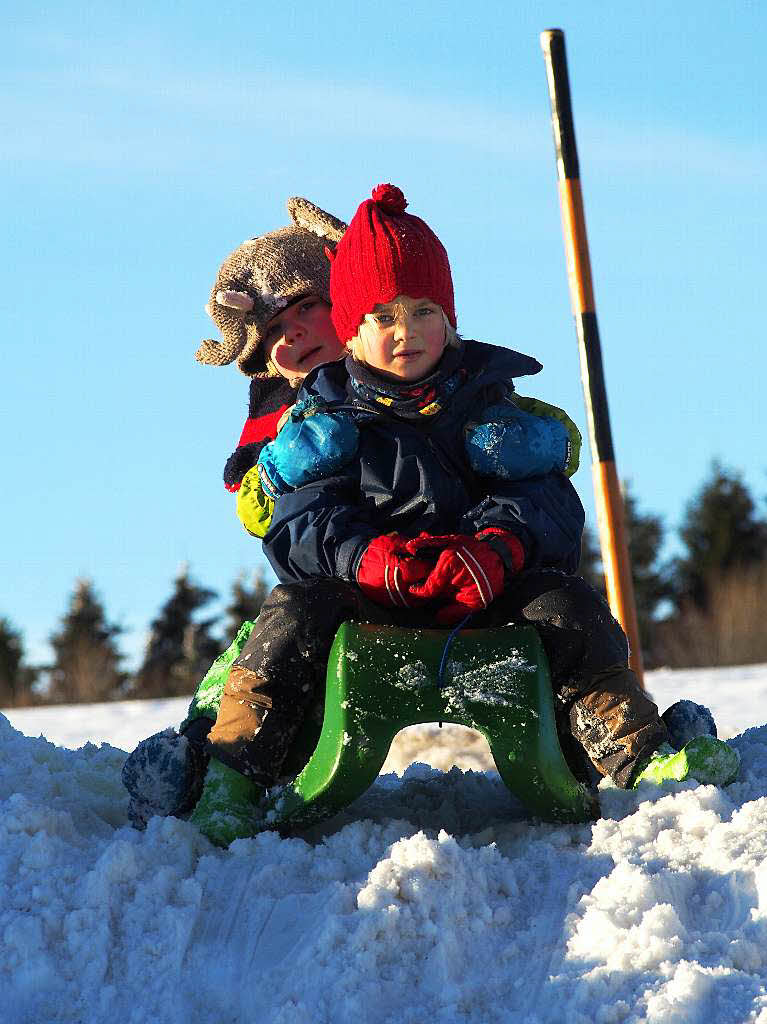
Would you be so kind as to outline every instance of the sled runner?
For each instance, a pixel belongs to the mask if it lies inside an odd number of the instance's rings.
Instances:
[[[451,722],[474,728],[486,738],[503,782],[531,813],[543,819],[561,822],[581,822],[594,818],[593,801],[585,786],[576,780],[565,761],[557,737],[547,661],[537,632],[529,625],[464,631],[453,637],[444,631],[407,629],[345,622],[338,631],[328,661],[324,723],[315,751],[296,779],[266,804],[264,826],[290,832],[336,814],[374,783],[396,734],[406,726],[434,722]]]

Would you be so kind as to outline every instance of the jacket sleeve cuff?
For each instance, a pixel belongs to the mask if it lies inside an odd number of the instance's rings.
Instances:
[[[371,533],[370,537],[355,537],[343,542],[339,546],[336,561],[337,572],[340,577],[349,582],[356,582],[359,564],[370,542],[376,534]]]
[[[524,567],[526,556],[525,549],[520,539],[514,534],[507,530],[497,527],[488,527],[476,534],[477,538],[487,543],[501,558],[508,573],[513,574],[520,572]]]

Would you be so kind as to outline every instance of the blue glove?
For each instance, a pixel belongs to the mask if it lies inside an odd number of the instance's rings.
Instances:
[[[519,480],[548,473],[555,470],[564,472],[568,468],[571,444],[569,432],[564,424],[554,417],[533,415],[507,403],[488,407],[483,414],[483,422],[467,424],[464,437],[465,447],[470,464],[477,473],[512,480]]]
[[[136,828],[143,828],[153,815],[166,816],[183,814],[194,806],[201,793],[208,757],[204,750],[204,739],[198,742],[169,728],[140,742],[123,764],[122,780],[131,797],[128,815]],[[209,729],[213,722],[203,720]]]
[[[309,482],[331,476],[350,462],[358,449],[359,431],[350,414],[343,412],[325,412],[326,406],[320,399],[309,399],[295,404],[288,421],[282,428],[276,438],[262,449],[258,462],[258,473],[262,488],[268,497],[275,499],[287,491],[295,489]]]

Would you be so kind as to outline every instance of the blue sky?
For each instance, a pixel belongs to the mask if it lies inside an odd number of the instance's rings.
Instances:
[[[161,3],[7,5],[0,79],[0,203],[4,225],[2,425],[5,496],[1,506],[0,612],[24,632],[32,658],[41,657],[79,574],[92,576],[112,618],[126,626],[125,649],[135,653],[181,562],[224,596],[237,573],[262,564],[258,543],[242,532],[219,476],[246,414],[247,381],[235,368],[202,368],[192,357],[201,338],[217,336],[203,309],[219,262],[243,239],[283,225],[285,198],[301,194],[346,219],[378,181],[394,181],[445,242],[453,269],[461,333],[535,354],[546,368],[518,389],[564,406],[586,432],[577,351],[566,283],[547,90],[538,33],[554,25],[565,29],[599,320],[619,473],[630,481],[643,510],[660,513],[672,533],[714,456],[740,471],[760,499],[765,488],[763,327],[767,75],[763,57],[767,8],[748,2],[413,3],[312,5]],[[588,451],[575,483],[593,520]]]

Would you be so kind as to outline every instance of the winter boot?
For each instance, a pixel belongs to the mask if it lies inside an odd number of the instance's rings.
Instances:
[[[211,758],[201,796],[189,819],[215,844],[226,847],[237,838],[250,838],[259,831],[259,815],[258,808],[265,791],[263,787],[215,758]]]
[[[668,730],[670,744],[678,752],[684,745],[697,736],[706,735],[717,737],[717,728],[711,711],[706,707],[690,700],[683,699],[676,702],[665,711],[661,717]]]
[[[182,815],[192,809],[200,796],[208,760],[204,747],[207,734],[212,724],[210,719],[198,718],[180,734],[170,728],[142,740],[124,762],[121,779],[131,798],[128,812],[134,828],[143,829],[152,816]]]
[[[739,753],[723,741],[709,735],[698,735],[677,752],[668,744],[663,744],[635,776],[631,788],[635,788],[643,781],[649,781],[659,785],[667,781],[682,781],[692,778],[703,784],[722,786],[728,785],[736,779],[740,762]]]

